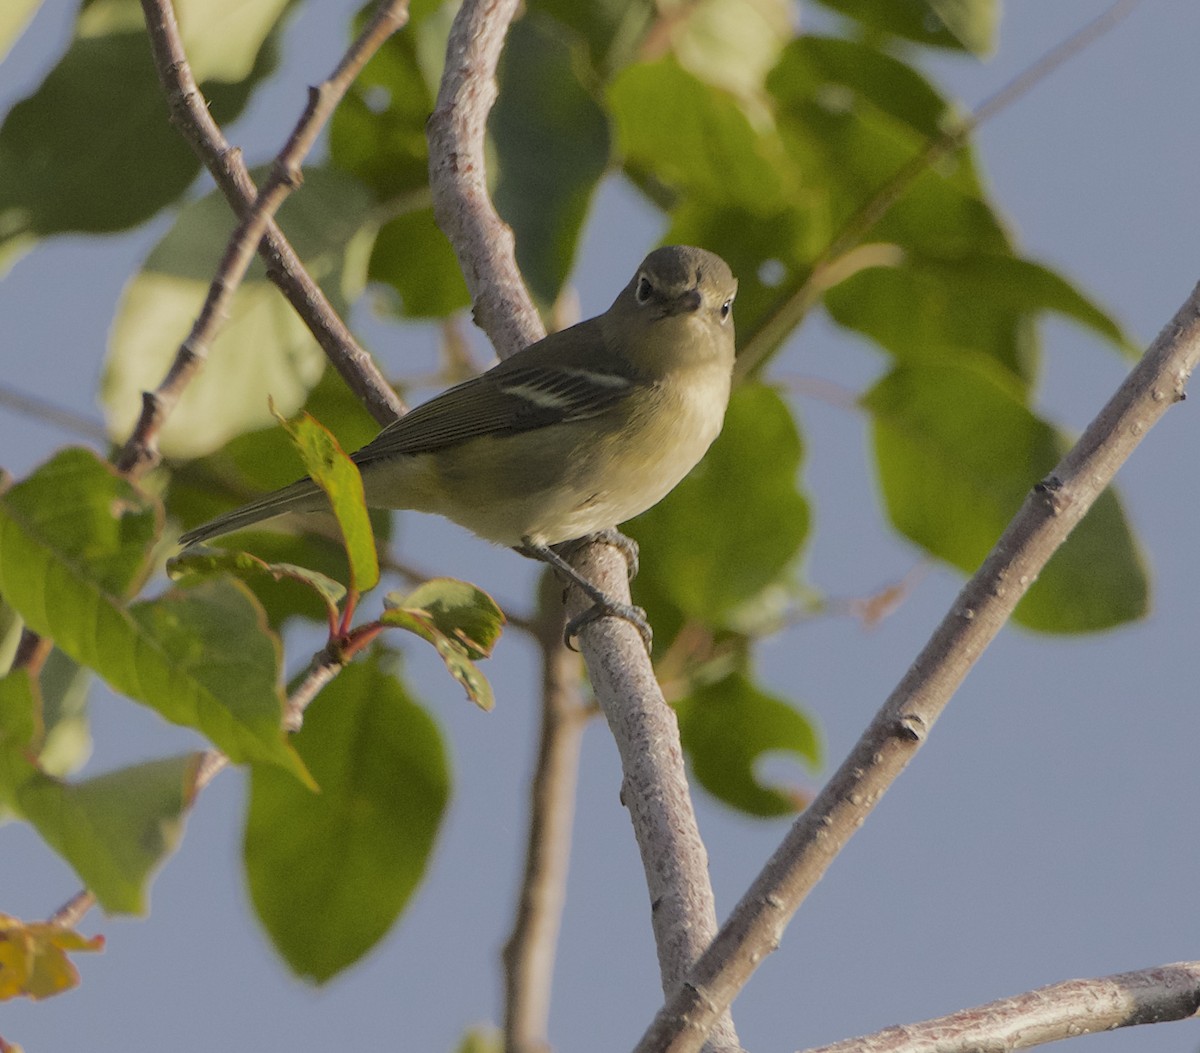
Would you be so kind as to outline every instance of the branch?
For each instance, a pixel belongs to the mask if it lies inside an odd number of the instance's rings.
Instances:
[[[543,598],[535,628],[542,658],[542,700],[539,748],[531,790],[531,810],[524,871],[514,926],[502,954],[505,971],[504,1050],[508,1053],[541,1053],[549,1048],[548,1027],[553,970],[566,890],[581,738],[588,714],[579,697],[580,664],[577,656],[562,646],[563,610],[554,595],[554,576],[548,572],[541,575]]]
[[[50,425],[56,426],[100,444],[108,443],[108,434],[102,424],[93,418],[34,395],[24,393],[6,385],[0,384],[0,405],[15,412]]]
[[[265,235],[268,267],[341,372],[382,423],[397,417],[395,397],[340,321],[272,221],[283,200],[302,180],[300,164],[360,69],[386,39],[407,20],[407,0],[390,0],[382,5],[324,83],[310,90],[308,105],[275,162],[261,192],[257,195],[239,154],[229,146],[211,116],[190,71],[170,0],[142,0],[153,56],[176,121],[231,201],[242,219],[230,239],[202,309],[170,370],[155,392],[146,392],[141,416],[117,463],[126,474],[138,475],[157,462],[157,434],[190,380],[207,356],[208,346],[227,312],[229,303]]]
[[[330,646],[315,655],[303,680],[288,698],[283,708],[282,728],[290,734],[297,732],[302,725],[303,713],[316,696],[347,664]],[[230,762],[226,755],[214,748],[202,752],[188,796],[194,799]],[[94,895],[85,889],[78,892],[48,919],[49,924],[73,929],[96,902]]]
[[[824,293],[863,267],[878,265],[862,255],[881,248],[858,245],[859,241],[876,226],[922,174],[933,169],[939,160],[962,147],[982,124],[1017,101],[1073,57],[1113,28],[1139,5],[1143,0],[1117,0],[1105,11],[1058,44],[981,104],[977,111],[927,143],[923,150],[899,168],[847,222],[812,264],[808,278],[773,308],[739,353],[735,377],[746,377],[762,366],[768,356],[796,328]]]
[[[665,996],[671,997],[718,933],[706,849],[700,836],[687,781],[675,712],[666,704],[637,630],[625,620],[603,619],[580,638],[593,687],[618,746],[623,770],[621,801],[629,809],[646,876],[652,911],[651,917]],[[623,559],[612,559],[609,546],[592,545],[573,561],[577,569],[609,596],[629,602],[627,568]],[[710,1050],[740,1050],[731,1019],[726,1012],[712,1029]],[[572,589],[568,603],[568,617],[578,615],[591,602]]]
[[[921,1023],[888,1028],[874,1034],[813,1049],[806,1053],[975,1053],[982,1050],[1018,1050],[1063,1039],[1135,1025],[1181,1020],[1194,1016],[1200,1008],[1200,962],[1186,962],[1098,978],[1067,981]]]
[[[516,264],[514,233],[495,211],[486,183],[485,140],[487,118],[497,96],[496,69],[507,31],[521,0],[467,0],[455,18],[447,46],[446,62],[434,111],[426,125],[430,151],[430,180],[436,221],[453,246],[472,298],[474,319],[504,358],[544,337],[546,332]]]
[[[970,668],[1001,629],[1029,586],[1152,426],[1184,395],[1185,382],[1200,359],[1200,290],[1198,286],[1053,473],[1036,485],[981,567],[966,584],[939,627],[831,780],[797,821],[677,993],[659,1013],[636,1049],[638,1053],[682,1053],[699,1049],[712,1022],[724,1012],[766,954],[777,946],[784,928],[809,891],[915,753]]]
[[[116,465],[130,478],[142,473],[157,460],[156,438],[168,414],[205,358],[208,345],[222,321],[229,301],[245,274],[257,246],[268,262],[268,269],[336,365],[381,423],[388,423],[403,412],[403,405],[347,331],[272,219],[287,194],[301,183],[300,163],[361,68],[388,37],[407,21],[407,0],[386,0],[325,82],[310,91],[308,105],[276,161],[262,193],[258,195],[238,152],[229,146],[212,117],[190,71],[171,0],[141,0],[154,60],[175,119],[243,219],[229,241],[203,308],[168,373],[155,392],[145,392],[143,412]],[[325,651],[316,656],[309,673],[285,706],[283,726],[289,733],[298,730],[305,707],[345,663]],[[72,928],[96,902],[90,891],[81,890],[48,919],[53,924]],[[216,749],[203,753],[191,792],[198,793],[230,762]]]
[[[594,690],[616,739],[624,770],[623,799],[630,812],[648,883],[663,990],[669,997],[716,932],[715,904],[707,869],[707,856],[699,834],[687,786],[676,718],[665,702],[639,634],[626,622],[605,618],[585,628],[580,639]],[[540,338],[544,331],[515,263],[513,234],[498,216],[488,195],[483,147],[487,114],[496,96],[495,70],[507,27],[517,8],[517,0],[465,0],[452,25],[437,106],[428,123],[431,186],[438,223],[453,244],[475,303],[475,317],[503,357]],[[625,559],[608,545],[590,545],[573,554],[571,563],[615,601],[630,602]],[[731,1018],[726,1014],[712,1034],[714,1048],[739,1049]],[[582,599],[571,589],[568,610],[577,611]]]

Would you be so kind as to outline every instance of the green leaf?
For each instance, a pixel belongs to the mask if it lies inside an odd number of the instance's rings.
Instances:
[[[280,658],[279,640],[267,629],[261,609],[247,589],[236,581],[220,580],[169,592],[156,600],[135,604],[128,610],[137,632],[131,643],[143,651],[129,671],[136,679],[122,682],[123,668],[90,663],[116,688],[154,708],[167,719],[201,731],[236,763],[253,762],[272,764],[288,771],[311,789],[312,782],[281,729],[282,699],[277,680]],[[114,643],[123,637],[114,633]]]
[[[815,727],[807,717],[783,701],[761,691],[741,673],[734,673],[718,682],[696,688],[688,697],[674,704],[679,721],[682,744],[690,758],[697,780],[714,796],[737,809],[758,816],[773,816],[796,812],[806,804],[805,796],[795,789],[766,785],[755,775],[755,767],[764,755],[774,752],[790,752],[815,772],[821,762],[821,750]]]
[[[360,179],[380,201],[426,189],[428,180],[428,151],[424,126],[434,106],[435,81],[431,83],[422,69],[419,53],[420,20],[416,10],[407,29],[390,37],[366,65],[335,112],[330,125],[330,163]]]
[[[36,684],[26,669],[17,669],[0,679],[0,825],[12,818],[16,808],[16,793],[36,769],[31,757],[41,739],[42,731],[40,698]]]
[[[0,597],[0,676],[6,675],[9,671],[16,656],[20,643],[24,626],[18,614]],[[0,485],[0,493],[4,489]]]
[[[169,123],[167,103],[153,68],[138,0],[94,0],[82,9],[70,48],[35,93],[13,107],[0,130],[0,267],[37,238],[68,231],[108,232],[137,225],[180,196],[194,178],[201,164],[186,142]],[[236,34],[208,0],[185,0],[177,6],[192,67],[218,123],[226,124],[242,111],[255,85],[274,65],[274,28],[289,0],[222,0],[223,10],[236,17]],[[113,158],[136,158],[136,164],[116,164]]]
[[[293,781],[265,768],[252,769],[244,855],[252,902],[275,947],[298,975],[324,982],[359,959],[385,935],[409,900],[423,876],[449,793],[448,759],[436,726],[374,654],[343,669],[307,711],[303,728],[295,736],[296,748],[321,784],[320,794],[307,793]]]
[[[1000,14],[998,0],[928,0],[929,6],[966,50],[979,57],[990,55],[995,50]]]
[[[299,475],[294,445],[272,416],[261,428],[238,436],[209,456],[173,466],[167,497],[169,511],[186,527],[195,526],[264,493],[296,481]],[[302,408],[333,430],[344,449],[359,449],[379,433],[379,425],[366,411],[333,367],[327,367]],[[330,573],[333,577],[343,581],[345,574]]]
[[[202,754],[196,753],[139,764],[72,785],[35,771],[15,792],[18,810],[71,866],[107,912],[144,915],[148,907],[147,894],[151,874],[176,847],[182,832],[183,818],[191,803],[196,769]]]
[[[636,58],[637,52],[658,16],[654,0],[598,0],[588,3],[580,3],[576,0],[528,0],[529,11],[551,16],[563,25],[571,28],[587,46],[592,66],[600,76],[606,78]]]
[[[86,718],[86,691],[90,676],[55,648],[46,660],[38,680],[32,680],[27,669],[16,670],[0,680],[0,752],[13,751],[6,760],[0,758],[0,800],[12,808],[15,791],[34,771],[60,777],[82,767],[91,751],[91,740]]]
[[[15,748],[23,751],[35,747],[42,734],[40,706],[36,687],[27,669],[17,669],[0,679],[0,749]],[[5,789],[0,785],[0,797]]]
[[[470,305],[470,297],[453,249],[435,222],[432,209],[425,208],[395,217],[381,228],[374,244],[368,274],[372,281],[384,283],[399,295],[398,314],[408,318],[442,318]]]
[[[893,267],[876,267],[854,275],[826,294],[826,307],[839,323],[870,336],[905,364],[961,355],[964,350],[983,353],[1028,383],[1035,379],[1038,354],[1035,333],[1030,324],[1044,311],[1055,311],[1091,329],[1126,354],[1137,354],[1132,342],[1109,316],[1059,275],[1035,263],[1006,255],[979,254],[947,260],[908,255]]]
[[[469,583],[447,578],[436,578],[425,582],[406,596],[391,592],[385,598],[385,610],[380,620],[385,625],[406,629],[433,644],[450,672],[465,688],[469,698],[485,711],[494,708],[494,698],[490,685],[472,661],[489,657],[506,621],[503,613],[489,595]]]
[[[1048,633],[1080,633],[1104,630],[1148,615],[1150,608],[1150,584],[1146,563],[1114,489],[1105,489],[1065,543],[1053,555],[1033,587],[1017,607],[1013,619],[1028,628]]]
[[[901,533],[933,555],[969,573],[977,569],[1035,482],[1054,468],[1065,445],[1048,424],[1034,416],[1026,406],[1018,383],[983,358],[899,368],[884,378],[862,400],[872,415],[873,442],[888,516]],[[1097,503],[1052,560],[1015,613],[1016,621],[1043,631],[1076,632],[1102,630],[1142,616],[1148,604],[1148,584],[1141,558],[1114,494]]]
[[[623,70],[610,85],[608,96],[620,157],[635,180],[660,184],[676,195],[693,196],[707,203],[737,205],[757,215],[770,214],[787,196],[789,166],[776,137],[758,132],[734,95],[701,81],[670,58],[653,63],[636,65]]]
[[[919,75],[897,64],[868,66],[862,75],[852,76],[844,71],[846,57],[829,48],[812,48],[800,39],[787,46],[766,84],[776,102],[777,120],[791,163],[802,174],[803,185],[822,197],[831,238],[901,172],[924,154],[930,137],[921,117],[921,110],[935,105],[915,80]],[[869,232],[867,241],[887,241],[930,256],[953,257],[983,252],[1010,252],[1008,235],[985,199],[971,151],[962,148],[936,166],[925,166],[904,186],[902,194]],[[903,106],[889,100],[888,83],[894,84],[897,96],[910,99]]]
[[[346,593],[345,587],[339,582],[319,572],[291,563],[270,563],[248,552],[226,549],[208,549],[201,547],[193,547],[185,550],[167,563],[167,571],[172,579],[188,584],[198,579],[230,573],[251,585],[264,578],[277,582],[287,580],[296,582],[316,595],[324,604],[330,619],[336,616],[339,604]]]
[[[640,542],[646,555],[641,576],[634,582],[635,597],[652,611],[665,603],[687,618],[718,626],[727,624],[737,608],[754,600],[769,586],[783,578],[798,556],[809,533],[809,506],[796,486],[802,458],[801,440],[788,407],[775,391],[759,383],[740,387],[731,400],[722,433],[704,459],[664,501],[629,524],[629,533]]]
[[[552,20],[532,13],[517,21],[508,34],[498,73],[499,97],[487,124],[498,160],[498,175],[493,195],[498,212],[514,228],[517,260],[535,296],[544,304],[554,303],[571,269],[591,198],[609,163],[610,139],[606,116],[585,79],[585,62],[580,44]]]
[[[150,536],[157,528],[157,509],[108,467],[86,451],[67,450],[53,458],[44,468],[0,496],[0,592],[35,632],[51,639],[73,660],[96,671],[109,685],[152,708],[172,722],[199,729],[233,760],[278,764],[304,780],[308,776],[281,731],[282,699],[278,684],[279,644],[266,628],[261,610],[242,585],[225,580],[126,607],[121,594],[140,578]]]
[[[193,527],[257,496],[292,482],[299,476],[295,450],[285,431],[273,419],[270,426],[235,438],[213,455],[173,467],[167,497],[169,513],[185,527]],[[331,514],[303,516],[303,523],[329,528],[327,537],[312,528],[292,535],[276,529],[243,532],[239,542],[266,563],[298,565],[335,582],[349,581],[349,565]],[[304,408],[334,431],[344,449],[358,449],[378,433],[379,427],[333,369],[328,367],[321,381],[309,396]],[[271,627],[280,627],[288,619],[298,615],[324,623],[329,618],[325,600],[310,588],[285,577],[278,583],[260,574],[254,584],[255,594],[267,612]],[[371,515],[375,537],[382,542],[391,536],[392,518],[389,512],[375,509]]]
[[[793,34],[794,5],[787,0],[702,0],[663,12],[662,19],[669,24],[671,48],[680,65],[701,79],[725,89],[749,102],[758,99],[766,72],[774,65],[782,47]]]
[[[190,803],[199,754],[142,764],[74,784],[62,782],[32,761],[44,736],[37,688],[24,669],[0,680],[0,800],[35,827],[44,840],[70,863],[90,891],[94,892],[106,910],[128,913],[144,913],[146,887],[150,873],[177,844],[182,815]]]
[[[356,465],[342,449],[330,431],[310,415],[304,414],[292,421],[280,420],[298,450],[311,478],[322,488],[328,497],[343,537],[350,565],[350,591],[359,594],[374,588],[380,577],[375,542],[367,510],[361,475]]]
[[[77,447],[61,450],[31,476],[0,495],[0,506],[22,521],[28,522],[71,563],[70,571],[85,576],[91,585],[112,597],[123,598],[136,593],[150,572],[150,551],[161,529],[161,511],[156,501],[144,494],[89,450]],[[0,551],[0,562],[8,566],[17,562],[4,546]]]
[[[161,448],[170,457],[195,457],[211,452],[236,435],[272,422],[267,397],[287,416],[296,412],[324,373],[326,358],[304,323],[266,277],[263,265],[256,260],[234,297],[229,316],[210,348],[207,367],[191,381],[161,432]],[[141,392],[158,386],[200,310],[235,222],[224,198],[214,192],[185,207],[124,292],[114,321],[100,396],[111,435],[122,442],[140,413]],[[370,199],[364,188],[349,176],[327,170],[307,169],[304,186],[285,203],[277,220],[311,274],[340,311],[364,289],[372,227],[367,216]]]
[[[929,46],[968,51],[981,57],[993,50],[999,15],[997,0],[819,0],[823,5],[860,22],[870,30],[899,37]]]
[[[803,96],[831,105],[838,101],[839,90],[853,94],[841,101],[848,103],[857,98],[893,118],[930,141],[948,130],[959,113],[919,70],[889,54],[861,41],[805,34],[789,44],[787,61],[782,64],[773,83],[773,93],[794,103]]]
[[[42,770],[52,776],[63,777],[81,769],[92,753],[92,742],[87,711],[88,695],[93,677],[91,671],[75,662],[55,647],[46,659],[40,674],[42,734],[37,759]]]

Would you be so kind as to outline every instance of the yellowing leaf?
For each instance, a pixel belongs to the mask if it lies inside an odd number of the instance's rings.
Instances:
[[[79,984],[78,972],[68,956],[68,952],[97,952],[104,947],[104,936],[86,938],[74,931],[44,923],[26,923],[5,914],[0,914],[0,1001],[20,996],[38,999],[58,994]]]

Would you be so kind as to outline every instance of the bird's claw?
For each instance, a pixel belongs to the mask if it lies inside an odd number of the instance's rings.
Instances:
[[[564,645],[571,650],[579,650],[574,646],[573,641],[584,627],[604,617],[616,617],[629,622],[638,632],[642,638],[648,655],[652,653],[653,633],[643,608],[606,599],[605,603],[597,602],[570,620],[564,629]]]

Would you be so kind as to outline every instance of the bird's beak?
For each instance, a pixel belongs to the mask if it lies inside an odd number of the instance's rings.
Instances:
[[[700,309],[703,299],[700,291],[693,288],[665,304],[665,313],[672,316],[688,313],[693,313]]]

